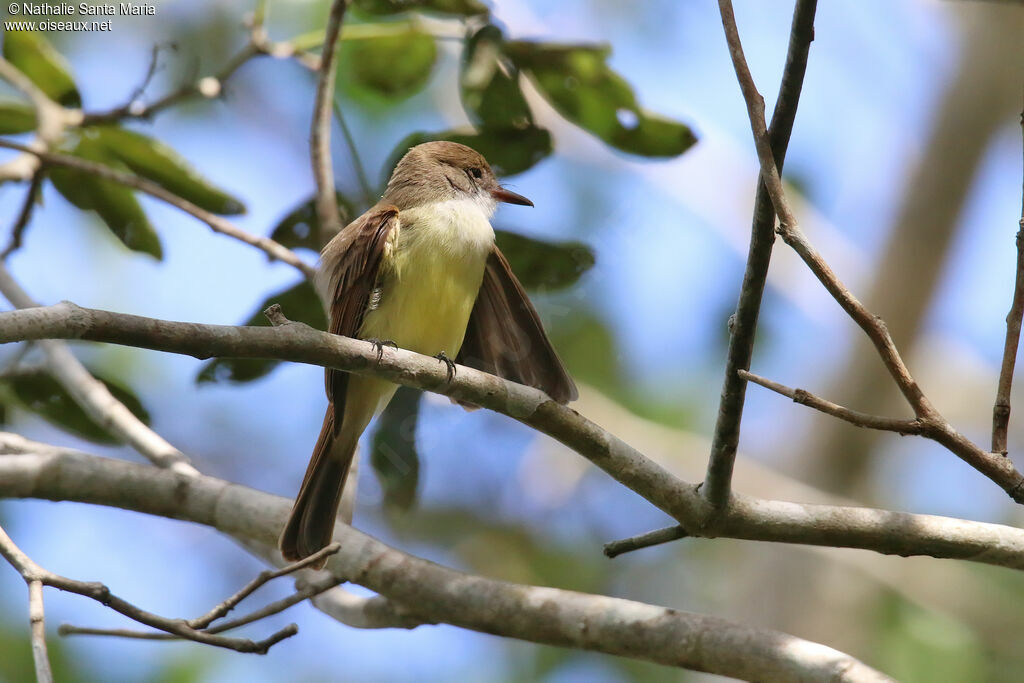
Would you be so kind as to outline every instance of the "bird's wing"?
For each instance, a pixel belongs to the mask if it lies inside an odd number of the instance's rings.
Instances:
[[[495,246],[488,259],[481,287],[471,314],[463,344],[456,361],[467,366],[543,390],[555,401],[564,404],[578,397],[577,389],[547,337],[537,313],[501,251]]]
[[[329,333],[355,338],[374,297],[383,258],[393,243],[399,227],[399,211],[395,206],[385,205],[371,209],[347,226],[325,247],[321,257],[320,271],[326,280],[321,285],[329,307]],[[340,428],[343,416],[348,373],[329,369],[325,373],[326,391],[335,413],[335,432]]]

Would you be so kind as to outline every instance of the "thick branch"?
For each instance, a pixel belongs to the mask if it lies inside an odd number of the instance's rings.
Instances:
[[[1006,457],[985,451],[962,436],[937,411],[916,383],[899,353],[883,321],[869,312],[838,278],[825,261],[809,242],[799,226],[788,202],[773,157],[765,126],[763,101],[755,86],[743,53],[730,0],[718,0],[730,53],[746,104],[756,145],[763,180],[780,220],[778,231],[786,243],[792,247],[842,308],[862,329],[876,348],[885,366],[919,419],[934,426],[935,439],[980,472],[998,484],[1018,503],[1024,503],[1024,477]]]
[[[769,267],[774,236],[775,217],[770,196],[766,192],[763,180],[759,178],[757,189],[750,243],[746,267],[732,326],[723,385],[707,471],[702,492],[711,505],[721,506],[727,503],[731,487],[731,478],[739,439],[746,383],[736,371],[749,369],[751,361],[760,306]],[[770,144],[778,173],[781,173],[802,87],[810,45],[813,39],[816,0],[798,0],[795,7],[786,62],[769,132]]]
[[[557,404],[541,392],[461,365],[450,382],[443,362],[401,349],[384,348],[379,361],[372,343],[327,334],[295,322],[276,327],[237,327],[174,322],[83,308],[67,303],[54,306],[0,313],[0,343],[49,338],[86,339],[190,355],[203,359],[215,356],[275,359],[313,364],[385,379],[396,383],[438,393],[508,415],[565,444],[678,521],[695,536],[711,537],[724,536],[755,540],[862,548],[890,554],[959,558],[1024,569],[1024,531],[1007,527],[855,507],[806,505],[763,500],[736,495],[711,526],[704,524],[706,503],[693,485],[677,478],[621,440],[567,407]],[[956,433],[935,436],[944,446],[956,445]]]
[[[333,0],[330,11],[325,32],[311,128],[311,160],[313,173],[317,188],[316,208],[320,226],[321,243],[325,243],[341,229],[339,213],[336,196],[330,145],[332,107],[337,68],[338,39],[349,0]]]
[[[187,456],[142,422],[79,362],[65,343],[42,339],[39,343],[45,356],[48,371],[67,392],[83,411],[98,425],[116,435],[155,465],[170,468],[182,474],[193,475],[198,473]],[[0,293],[18,309],[33,308],[40,306],[21,287],[6,268],[0,263]]]
[[[0,148],[14,149],[35,155],[47,164],[69,168],[120,184],[145,193],[169,204],[189,214],[208,225],[213,231],[233,238],[262,250],[273,260],[279,260],[297,269],[307,278],[313,278],[315,269],[300,258],[292,251],[272,239],[248,233],[224,218],[203,209],[150,181],[140,177],[120,172],[105,165],[68,155],[43,152],[6,140],[0,139]]]
[[[334,536],[343,549],[327,563],[330,570],[404,605],[414,605],[418,617],[503,636],[636,658],[744,679],[867,681],[889,680],[850,657],[826,647],[777,632],[739,625],[727,620],[615,598],[509,583],[466,574],[402,553],[344,524],[337,524]],[[80,454],[65,453],[58,455],[10,455],[0,457],[0,496],[36,497],[108,505],[205,524],[232,535],[273,544],[290,508],[290,501],[210,477],[184,478],[163,470]]]

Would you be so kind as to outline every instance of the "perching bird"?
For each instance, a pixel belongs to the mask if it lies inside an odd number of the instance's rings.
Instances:
[[[414,146],[398,163],[380,202],[343,229],[323,248],[317,284],[329,308],[330,333],[385,343],[446,360],[450,356],[462,364],[540,389],[562,404],[577,398],[577,389],[551,345],[526,294],[494,241],[495,235],[489,220],[499,202],[533,206],[529,199],[500,187],[487,161],[472,148],[443,140]],[[371,419],[385,408],[398,387],[389,381],[327,369],[325,386],[330,403],[300,490],[279,543],[285,559],[298,561],[330,543],[343,486],[361,435]]]

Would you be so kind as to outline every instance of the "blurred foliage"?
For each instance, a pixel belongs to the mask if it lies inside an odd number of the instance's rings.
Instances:
[[[400,98],[408,96],[420,89],[427,83],[437,59],[437,47],[434,38],[409,24],[407,29],[399,33],[390,33],[370,39],[347,40],[342,43],[339,59],[339,78],[342,84],[351,84],[353,94],[367,93],[386,98]]]
[[[116,126],[93,127],[89,132],[111,158],[121,162],[134,173],[189,201],[202,209],[216,214],[231,215],[245,213],[245,207],[242,201],[217,188],[204,178],[184,159],[168,146],[145,135]]]
[[[57,427],[86,440],[103,444],[117,444],[121,441],[92,420],[58,382],[45,369],[25,369],[4,375],[0,382],[0,391],[6,402],[13,401],[15,405],[35,413]],[[149,424],[150,415],[132,390],[101,372],[91,369],[93,376],[105,385],[107,389],[137,417],[144,423]]]
[[[688,126],[644,111],[638,105],[632,90],[626,81],[607,66],[610,49],[606,46],[566,45],[513,41],[505,45],[505,52],[520,69],[532,76],[545,96],[564,117],[592,133],[608,144],[623,151],[644,156],[659,157],[677,156],[696,143],[696,138]]]
[[[387,15],[405,12],[411,10],[420,10],[434,13],[454,15],[465,17],[487,14],[489,10],[487,6],[477,0],[353,0],[353,7],[358,11],[373,14]]]
[[[35,111],[32,107],[20,101],[8,98],[0,98],[0,134],[11,135],[25,133],[34,130],[36,123]]]
[[[504,230],[495,230],[496,244],[506,257],[512,266],[513,271],[526,289],[548,291],[567,288],[576,283],[581,276],[595,264],[595,256],[593,250],[587,245],[578,241],[560,242],[553,242],[541,240]]]
[[[409,509],[415,504],[419,482],[420,465],[416,445],[416,431],[418,422],[421,391],[405,386],[399,388],[385,410],[377,421],[371,444],[370,460],[381,486],[384,504],[388,509],[401,512]]]
[[[311,283],[305,280],[275,294],[269,296],[259,304],[254,312],[243,324],[249,326],[269,326],[270,324],[263,312],[271,305],[276,303],[280,305],[285,316],[291,321],[304,323],[320,330],[325,330],[327,326],[326,316],[319,299]],[[257,359],[218,358],[204,364],[195,379],[199,383],[226,381],[235,382],[248,382],[263,377],[281,362],[277,360]]]
[[[123,186],[87,173],[68,168],[57,167],[47,171],[47,176],[61,195],[76,207],[85,211],[94,211],[121,242],[130,249],[148,254],[159,260],[162,256],[162,247],[158,236],[132,191]],[[83,136],[66,152],[83,159],[99,163],[113,163],[106,151],[105,147],[96,140]]]
[[[286,215],[272,230],[271,238],[284,246],[292,249],[303,248],[319,253],[323,245],[320,244],[320,225],[316,210],[315,197],[311,197],[303,201]],[[336,193],[342,224],[348,224],[356,215],[351,201],[341,193]]]
[[[16,31],[10,30],[3,33],[3,56],[15,66],[51,99],[67,107],[81,107],[82,99],[71,75],[70,66],[41,33],[29,31]]]
[[[0,624],[0,681],[15,683],[32,681],[36,680],[33,658],[29,639],[27,636],[28,618],[27,609],[24,614],[23,628],[11,627]],[[69,655],[68,649],[60,637],[47,637],[47,650],[55,681],[74,681],[78,682],[101,681],[102,677]]]
[[[493,25],[485,25],[469,37],[464,51],[460,76],[462,103],[476,124],[485,126],[522,128],[533,125],[533,116],[519,83],[519,71],[515,64],[503,56],[504,38],[501,30]]]
[[[907,683],[927,683],[935,681],[980,681],[991,680],[991,669],[988,655],[983,646],[969,630],[947,618],[923,610],[906,602],[901,596],[886,593],[880,600],[880,615],[874,631],[879,666],[895,679]]]

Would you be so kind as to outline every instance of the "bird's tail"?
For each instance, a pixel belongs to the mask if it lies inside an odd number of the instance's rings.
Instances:
[[[280,550],[287,561],[294,562],[315,553],[330,543],[344,483],[352,463],[359,436],[359,431],[343,429],[337,434],[334,426],[335,412],[332,405],[327,410],[321,431],[299,492],[279,541]],[[356,431],[353,438],[350,433]]]

